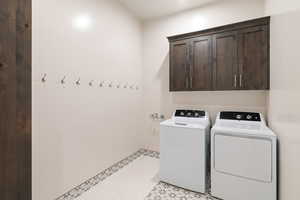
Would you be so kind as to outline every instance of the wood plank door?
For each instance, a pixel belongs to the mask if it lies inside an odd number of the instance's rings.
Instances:
[[[190,89],[194,91],[205,91],[212,90],[212,40],[212,36],[203,36],[201,37],[193,38],[191,41],[191,49],[190,58],[191,62],[190,67]]]
[[[31,0],[1,0],[0,3],[0,200],[31,200],[31,31],[30,27],[31,13]]]
[[[269,73],[269,28],[266,24],[266,26],[261,26],[253,27],[245,29],[239,31],[239,85],[240,89],[247,90],[262,90],[269,89],[269,80],[270,82]]]
[[[170,45],[170,91],[185,91],[189,90],[189,40],[181,40],[183,41],[172,42]]]
[[[237,81],[238,77],[237,56],[237,34],[236,30],[231,32],[227,32],[213,35],[213,56],[214,64],[213,71],[214,69],[213,76],[214,90],[234,90],[238,89]]]

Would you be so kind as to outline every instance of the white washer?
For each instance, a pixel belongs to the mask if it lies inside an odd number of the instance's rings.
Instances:
[[[209,151],[210,129],[210,123],[208,113],[203,111],[185,110],[177,110],[171,119],[165,121],[160,124],[160,177],[161,181],[165,182],[190,190],[203,193],[207,192],[208,187],[207,185],[209,165]]]
[[[277,200],[277,136],[267,127],[262,115],[258,113],[234,112],[220,112],[217,117],[216,122],[211,131],[211,195],[226,200]]]

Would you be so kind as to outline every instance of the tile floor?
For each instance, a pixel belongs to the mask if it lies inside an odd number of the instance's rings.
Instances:
[[[202,194],[190,191],[174,186],[164,183],[161,182],[157,184],[150,193],[146,196],[145,200],[206,200],[210,199],[210,197],[204,194]]]
[[[65,194],[55,200],[98,200],[102,199],[109,200],[202,200],[211,199],[209,196],[185,190],[165,183],[159,182],[159,178],[158,174],[159,170],[159,153],[146,150],[139,150],[139,151],[119,162]]]

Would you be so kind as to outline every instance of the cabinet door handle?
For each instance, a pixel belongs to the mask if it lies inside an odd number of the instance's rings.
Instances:
[[[185,86],[186,84],[186,89],[190,88],[189,87],[189,78],[190,77],[186,76],[186,82]]]
[[[237,85],[237,75],[235,73],[234,78],[234,86],[236,89]]]
[[[194,75],[190,74],[190,88],[193,88],[193,76]]]
[[[185,71],[185,87],[188,88],[188,86],[189,82],[188,84],[189,78],[188,73],[187,64],[184,65]]]
[[[243,76],[244,75],[240,74],[240,87],[242,87],[242,84]]]
[[[193,74],[194,68],[193,70],[194,63],[192,55],[193,55],[193,50],[191,50],[191,52],[189,60],[189,67],[190,81],[190,89],[194,88],[193,87]]]

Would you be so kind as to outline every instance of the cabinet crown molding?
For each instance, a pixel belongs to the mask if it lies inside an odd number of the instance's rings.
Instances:
[[[202,36],[213,34],[220,33],[228,31],[232,31],[243,28],[247,28],[260,25],[267,25],[270,23],[271,17],[269,16],[266,17],[258,18],[240,22],[215,27],[198,31],[187,33],[175,35],[167,37],[167,38],[169,41],[170,42],[197,37]]]

